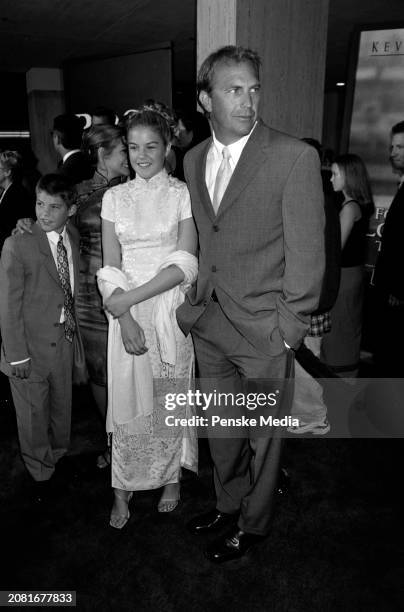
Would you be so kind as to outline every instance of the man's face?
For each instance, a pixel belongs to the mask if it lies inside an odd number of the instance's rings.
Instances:
[[[400,175],[400,176],[404,174],[404,133],[398,133],[392,135],[390,150],[390,162],[394,171]]]
[[[232,144],[250,132],[257,118],[259,100],[260,96],[260,84],[251,63],[247,62],[238,63],[232,62],[220,62],[214,69],[212,79],[212,89],[210,93],[202,91],[200,96],[203,106],[210,114],[210,118],[216,138],[224,145]]]

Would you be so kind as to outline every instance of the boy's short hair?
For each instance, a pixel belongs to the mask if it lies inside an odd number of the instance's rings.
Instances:
[[[68,177],[64,175],[55,173],[51,173],[42,176],[39,180],[36,186],[36,194],[41,191],[53,196],[56,195],[60,197],[69,208],[76,203],[77,191],[74,182]]]

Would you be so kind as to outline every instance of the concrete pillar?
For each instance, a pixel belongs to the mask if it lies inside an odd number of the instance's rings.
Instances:
[[[228,44],[233,44],[252,48],[260,54],[262,61],[262,86],[260,114],[264,121],[273,127],[299,137],[309,137],[321,139],[328,16],[328,0],[197,0],[197,59],[198,67],[208,54],[219,47]]]
[[[42,174],[54,171],[57,167],[58,159],[54,150],[50,132],[52,128],[54,117],[65,112],[64,88],[62,71],[58,69],[42,68],[31,68],[26,75],[28,107],[32,149],[38,160],[38,169]]]

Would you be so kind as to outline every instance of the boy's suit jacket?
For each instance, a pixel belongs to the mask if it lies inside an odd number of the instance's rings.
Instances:
[[[177,311],[178,323],[186,335],[206,308],[214,289],[226,315],[238,331],[254,346],[266,354],[274,356],[284,351],[284,341],[293,348],[298,346],[308,330],[310,315],[318,306],[325,265],[324,240],[324,215],[323,194],[318,154],[312,147],[296,139],[271,129],[259,121],[246,144],[215,216],[205,180],[206,157],[211,143],[211,138],[192,149],[185,158],[185,174],[191,197],[192,209],[199,237],[199,271],[196,285],[188,292],[186,300]]]
[[[59,323],[64,300],[64,295],[46,233],[36,223],[32,229],[32,234],[26,233],[13,236],[5,240],[0,265],[0,322],[3,343],[0,368],[8,376],[11,372],[9,363],[22,360],[28,357],[32,359],[32,373],[30,378],[47,375],[54,359],[57,338],[59,337]],[[74,290],[77,295],[79,284],[79,236],[77,230],[68,223],[67,229],[71,245],[74,271]]]

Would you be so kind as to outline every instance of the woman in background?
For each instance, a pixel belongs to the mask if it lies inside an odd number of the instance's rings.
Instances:
[[[362,326],[364,283],[364,268],[366,249],[366,234],[368,230],[369,220],[374,210],[374,206],[368,173],[361,158],[353,154],[345,154],[337,157],[331,167],[332,175],[330,179],[335,192],[342,192],[344,199],[339,215],[341,230],[341,280],[337,299],[330,313],[332,324],[331,331],[323,337],[321,358],[342,377],[357,377],[359,364]]]
[[[102,266],[101,225],[101,209],[103,196],[109,188],[120,183],[128,177],[129,171],[126,146],[123,140],[123,132],[119,127],[108,125],[101,125],[90,128],[83,136],[82,149],[96,169],[92,178],[77,185],[78,197],[77,204],[78,210],[74,222],[80,233],[80,284],[76,302],[79,324],[84,347],[90,385],[95,402],[103,422],[105,423],[107,400],[107,342],[108,326],[96,280],[96,273]],[[110,464],[110,454],[107,450],[97,458],[97,467],[103,468]]]

